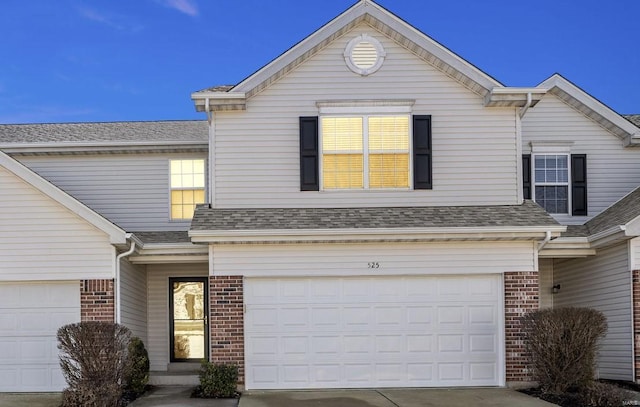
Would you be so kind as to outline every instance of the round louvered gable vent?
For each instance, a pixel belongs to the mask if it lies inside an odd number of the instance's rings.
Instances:
[[[375,72],[381,67],[386,55],[381,43],[373,37],[363,34],[351,40],[346,47],[344,55],[347,65],[353,72],[364,76],[369,75]]]

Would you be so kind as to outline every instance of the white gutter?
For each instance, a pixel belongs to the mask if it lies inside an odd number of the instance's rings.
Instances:
[[[188,232],[193,243],[253,242],[286,241],[342,241],[359,240],[364,241],[423,240],[520,240],[539,239],[549,233],[554,233],[556,237],[566,230],[566,226],[558,225],[558,227],[498,227],[484,228],[480,227],[460,228],[398,228],[376,229],[324,229],[316,230],[312,229],[262,230],[192,230]]]
[[[522,119],[528,110],[532,103],[532,94],[533,93],[529,92],[527,94],[527,100],[525,105],[520,109],[519,114],[520,118]]]
[[[121,300],[120,277],[120,263],[121,259],[130,255],[135,251],[136,245],[131,233],[127,233],[125,238],[130,239],[131,242],[129,250],[120,254],[116,258],[116,280],[114,284],[114,287],[116,291],[116,320],[115,322],[119,324],[121,321],[121,305],[120,298]]]
[[[546,234],[544,239],[538,243],[538,251],[542,250],[551,239],[551,231],[546,231]]]

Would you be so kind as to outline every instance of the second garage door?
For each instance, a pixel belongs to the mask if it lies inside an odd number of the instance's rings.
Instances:
[[[80,303],[79,282],[23,283],[0,283],[0,392],[43,392],[60,391],[67,385],[60,369],[56,337],[57,329],[63,325],[80,321]]]
[[[253,389],[406,387],[503,385],[502,288],[500,275],[464,276],[317,278],[246,278],[245,283],[245,344],[246,388]]]

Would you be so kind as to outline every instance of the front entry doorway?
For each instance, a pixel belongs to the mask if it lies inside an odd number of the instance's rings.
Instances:
[[[170,362],[199,361],[208,358],[208,288],[208,281],[206,277],[201,278],[196,277],[192,278],[169,278],[170,328]]]

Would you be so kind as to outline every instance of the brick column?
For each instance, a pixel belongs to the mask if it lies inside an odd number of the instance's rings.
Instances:
[[[115,309],[114,280],[80,280],[81,309],[81,321],[96,321],[115,322]]]
[[[506,382],[513,384],[533,381],[529,364],[529,356],[526,350],[523,335],[521,317],[529,312],[539,309],[539,277],[538,272],[505,272],[504,277],[504,288],[505,336],[506,370]]]
[[[633,311],[634,348],[634,356],[635,378],[636,383],[640,383],[640,270],[634,270],[632,273]]]
[[[210,292],[210,312],[211,350],[210,360],[215,363],[229,363],[237,365],[239,370],[239,383],[244,384],[244,310],[243,287],[243,276],[218,277],[214,276],[209,278]]]

